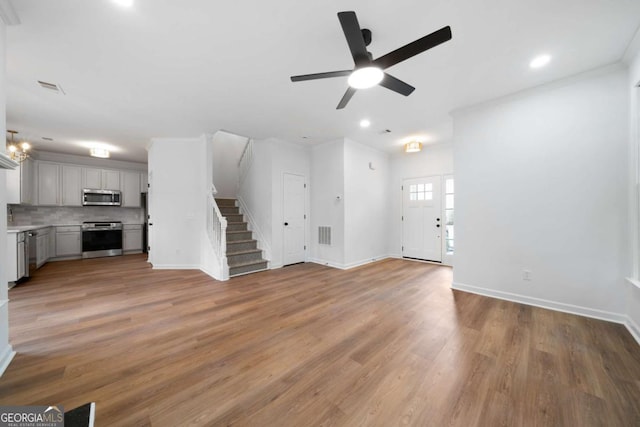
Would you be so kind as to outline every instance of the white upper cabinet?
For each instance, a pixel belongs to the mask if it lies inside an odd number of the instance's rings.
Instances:
[[[35,180],[35,172],[34,161],[27,157],[15,170],[9,170],[6,172],[7,202],[9,204],[25,204],[29,205],[34,204],[35,200],[34,194]]]
[[[60,189],[59,183],[60,165],[55,163],[42,162],[38,162],[37,167],[37,173],[38,205],[57,205],[61,202],[59,197]]]
[[[78,166],[62,165],[62,206],[82,206],[82,168]]]
[[[120,190],[120,171],[114,170],[108,170],[96,168],[82,168],[82,188],[112,190]]]
[[[121,174],[122,182],[122,207],[140,207],[141,205],[140,195],[141,191],[141,178],[142,174],[139,172],[127,172],[123,171]]]
[[[102,170],[94,168],[82,168],[82,188],[95,189],[102,189]]]
[[[108,170],[102,170],[102,178],[103,189],[108,190],[121,190],[120,179],[120,171]]]

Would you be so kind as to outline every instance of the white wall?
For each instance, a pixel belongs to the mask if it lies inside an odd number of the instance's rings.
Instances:
[[[7,259],[7,244],[6,191],[6,171],[0,168],[0,260],[4,261],[0,265],[0,377],[10,362],[14,354],[12,347],[9,343],[9,332],[7,274],[4,260]],[[0,18],[0,131],[6,136],[6,69],[5,65],[6,61],[5,55],[6,49],[6,30],[4,22]]]
[[[212,138],[213,158],[213,181],[218,192],[216,197],[221,198],[236,198],[239,181],[239,172],[238,163],[249,138],[236,135],[222,131],[217,131]]]
[[[149,167],[150,177],[149,202],[150,224],[150,244],[151,248],[149,259],[154,268],[200,268],[201,258],[201,239],[208,236],[202,226],[205,222],[204,200],[206,200],[206,177],[205,172],[206,150],[206,137],[182,139],[157,138],[152,140],[149,149]],[[175,155],[177,150],[190,153],[188,158]]]
[[[311,251],[309,259],[314,262],[335,266],[343,266],[345,257],[344,248],[345,243],[344,230],[345,223],[344,208],[345,189],[344,184],[344,140],[338,140],[313,147],[311,156],[311,225],[310,229],[311,239]],[[318,245],[318,226],[332,226],[332,245]]]
[[[402,152],[394,155],[390,158],[390,186],[389,193],[390,207],[388,233],[387,233],[389,253],[392,257],[402,257],[402,193],[401,186],[404,179],[438,175],[448,175],[453,173],[453,148],[452,144],[425,145],[422,151],[417,153],[406,153]]]
[[[639,216],[638,211],[640,204],[640,93],[640,31],[638,31],[628,53],[630,57],[629,64],[629,78],[627,84],[630,102],[629,121],[630,136],[629,141],[629,178],[628,182],[629,218],[629,226],[631,239],[628,254],[629,271],[628,276],[637,280],[627,283],[626,312],[628,319],[628,325],[635,335],[636,339],[640,342],[640,255],[638,248]]]
[[[388,253],[387,245],[388,215],[390,205],[389,190],[389,160],[387,154],[372,148],[345,138],[344,145],[344,258],[343,265],[347,268],[366,263],[386,257]]]
[[[459,112],[454,115],[454,152],[456,175],[456,255],[453,287],[505,298],[620,321],[624,306],[625,253],[627,249],[626,184],[628,103],[627,74],[621,67],[609,67]],[[522,281],[523,268],[532,271],[532,281]]]

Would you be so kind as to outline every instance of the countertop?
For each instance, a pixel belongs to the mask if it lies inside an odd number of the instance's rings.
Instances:
[[[54,224],[32,225],[19,225],[21,226],[13,225],[7,225],[7,233],[17,233],[26,231],[30,231],[40,229],[51,227],[74,226],[80,227],[83,224],[79,223],[75,223],[71,224],[67,223],[61,224]],[[123,225],[144,225],[141,223],[123,223]]]

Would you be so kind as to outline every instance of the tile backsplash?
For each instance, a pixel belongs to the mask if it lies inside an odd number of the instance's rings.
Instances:
[[[105,207],[99,206],[73,207],[38,206],[16,205],[9,205],[7,210],[11,210],[13,221],[9,221],[8,225],[21,226],[19,225],[76,224],[80,224],[84,221],[120,221],[124,223],[142,224],[143,220],[144,212],[142,208]]]

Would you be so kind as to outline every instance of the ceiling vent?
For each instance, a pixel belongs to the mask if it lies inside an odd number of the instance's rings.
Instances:
[[[38,83],[42,88],[53,91],[57,93],[60,93],[65,94],[64,89],[63,91],[62,87],[56,84],[42,81],[38,81]]]
[[[53,141],[53,138],[47,137],[42,137],[43,140],[49,141]]]

